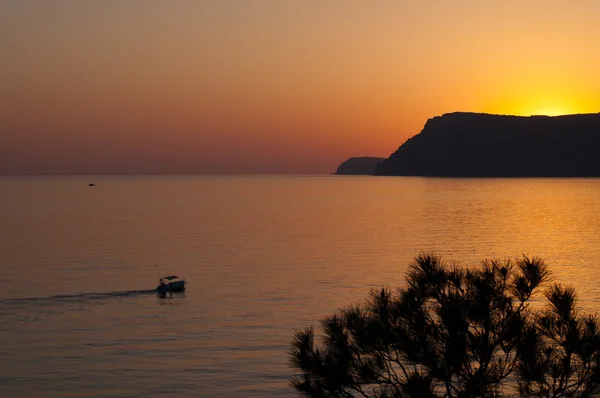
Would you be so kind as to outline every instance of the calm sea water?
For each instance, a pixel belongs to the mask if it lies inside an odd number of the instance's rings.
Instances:
[[[0,395],[18,397],[106,397],[225,396],[229,397],[296,396],[287,383],[292,375],[286,351],[295,329],[317,324],[321,317],[365,297],[370,288],[402,283],[407,265],[419,251],[435,251],[466,266],[485,258],[513,258],[524,254],[541,256],[551,264],[556,281],[574,284],[586,309],[600,311],[600,180],[596,179],[443,179],[318,176],[197,176],[189,177],[102,177],[0,178]],[[189,284],[186,294],[161,300],[151,293],[160,275],[183,275]]]

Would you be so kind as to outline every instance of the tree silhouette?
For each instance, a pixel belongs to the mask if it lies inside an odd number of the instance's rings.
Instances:
[[[544,309],[532,310],[529,305],[533,294],[550,276],[548,268],[541,259],[524,257],[515,261],[483,261],[479,267],[466,269],[445,264],[439,256],[423,253],[416,257],[409,268],[405,286],[393,292],[388,288],[372,290],[366,302],[348,307],[322,320],[322,345],[315,344],[315,330],[310,328],[296,332],[290,352],[292,366],[299,371],[292,381],[294,387],[307,397],[495,397],[517,395],[528,397],[588,397],[600,391],[600,325],[597,317],[581,315],[576,306],[576,295],[573,288],[553,285],[546,291],[547,304]]]

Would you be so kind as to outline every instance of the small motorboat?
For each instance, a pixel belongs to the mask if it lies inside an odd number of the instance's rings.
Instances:
[[[164,277],[159,280],[159,284],[156,289],[156,293],[160,296],[164,297],[167,293],[171,294],[175,292],[181,292],[185,291],[185,287],[186,283],[185,279],[179,277],[174,275]]]

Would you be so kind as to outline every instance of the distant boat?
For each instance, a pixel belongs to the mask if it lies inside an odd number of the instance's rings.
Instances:
[[[91,187],[94,187],[96,185],[93,183],[89,183],[90,188]]]
[[[168,292],[170,294],[174,292],[181,292],[185,291],[185,287],[186,283],[185,279],[179,277],[174,275],[164,277],[159,280],[159,284],[156,289],[156,293],[163,298]]]

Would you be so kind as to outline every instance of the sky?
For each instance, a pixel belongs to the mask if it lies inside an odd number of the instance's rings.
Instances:
[[[586,1],[487,1],[237,0],[0,0],[0,175],[44,174],[297,173],[330,173],[349,156],[389,156],[409,137],[418,134],[429,118],[449,112],[462,111],[520,115],[588,113],[600,112],[600,1]]]

